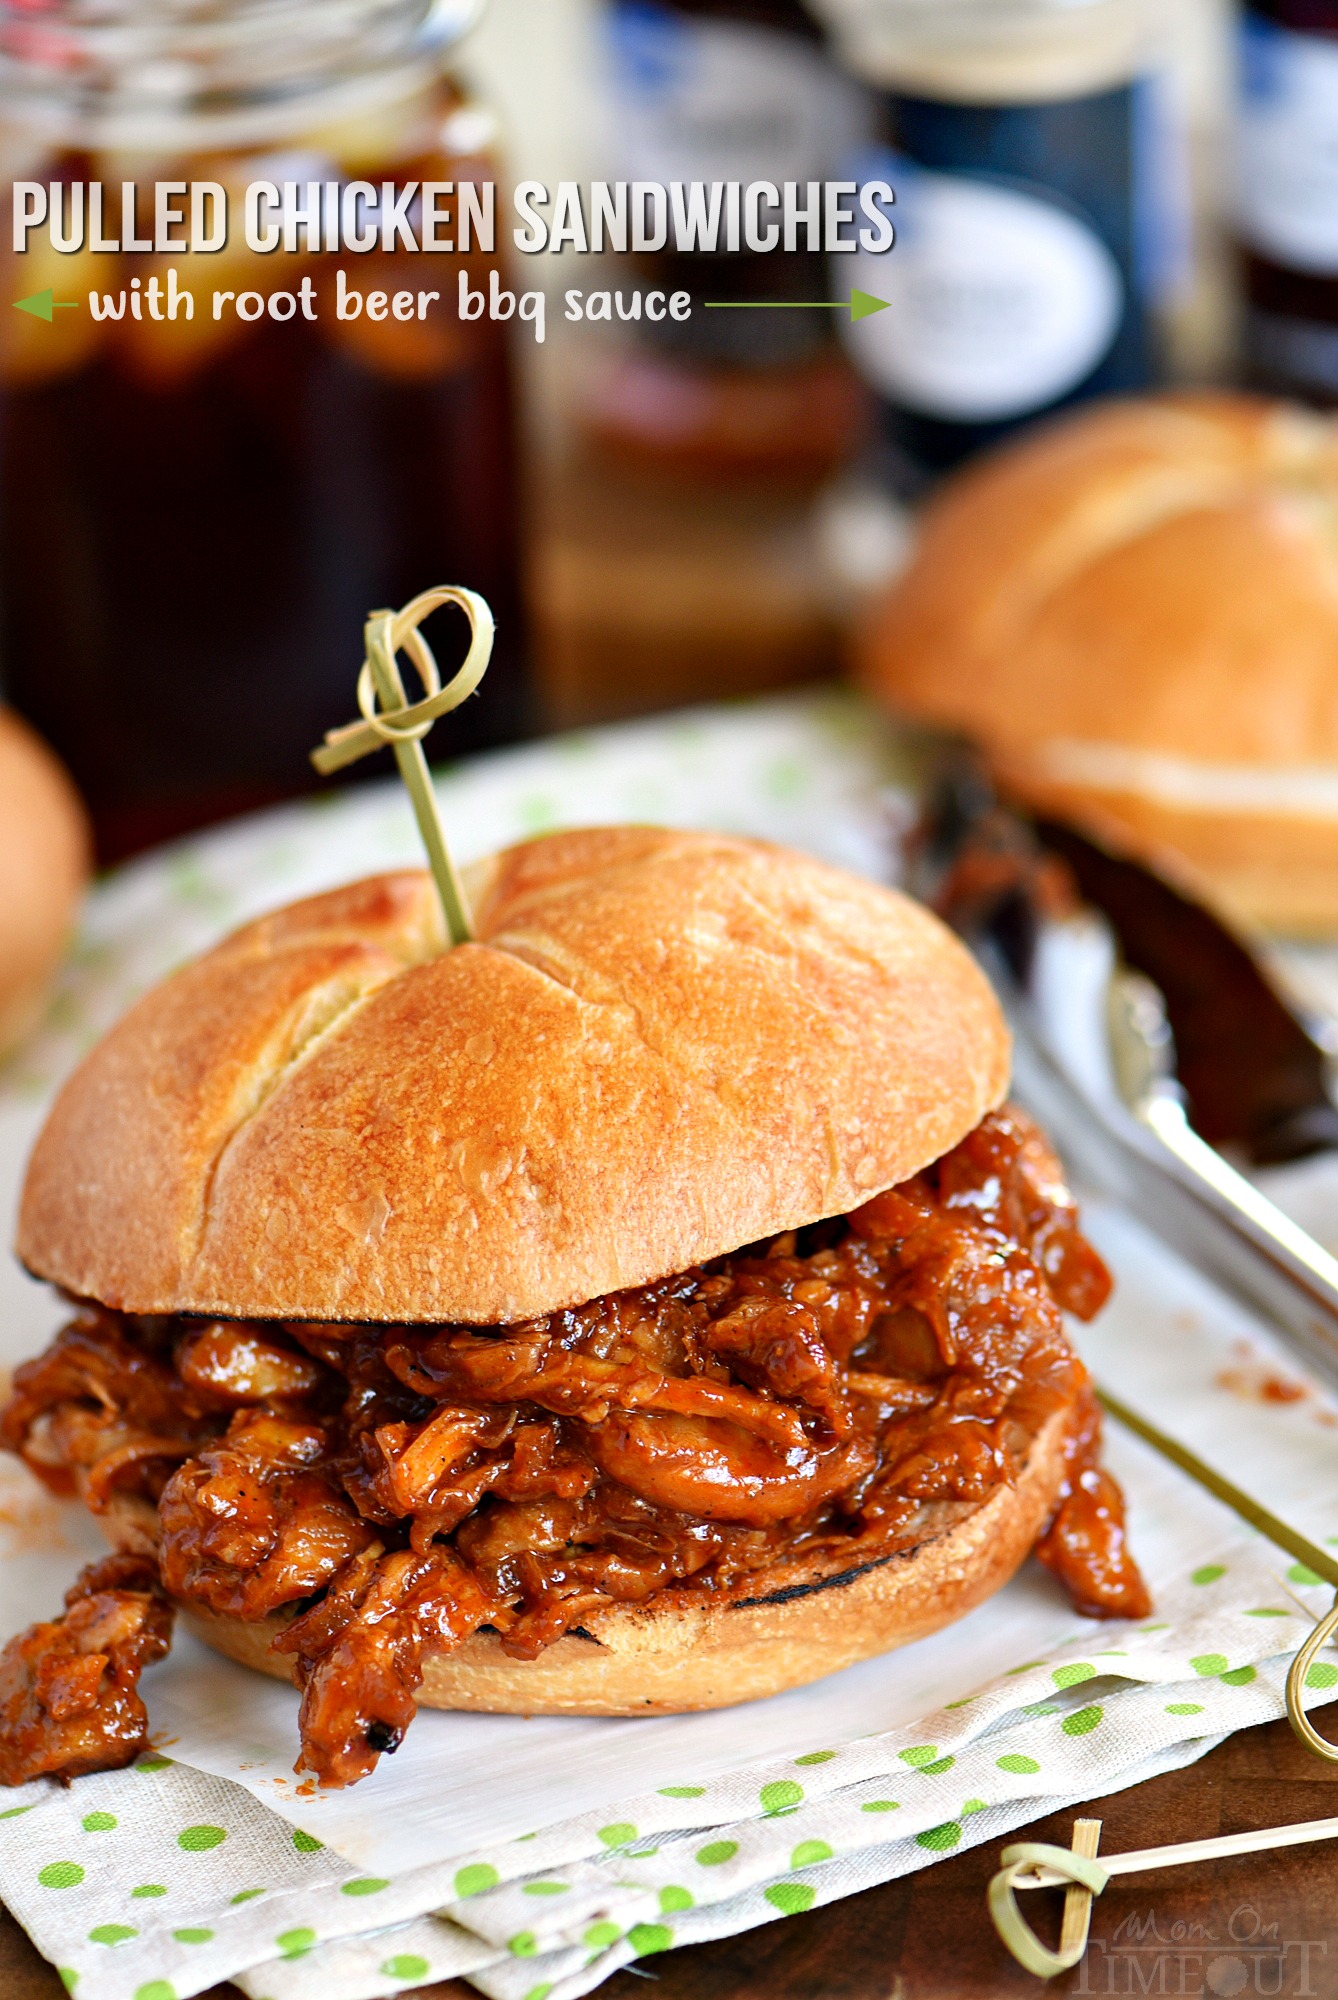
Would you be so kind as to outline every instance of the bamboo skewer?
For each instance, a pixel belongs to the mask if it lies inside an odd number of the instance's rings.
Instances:
[[[494,620],[485,598],[463,587],[442,586],[423,592],[398,612],[372,612],[364,627],[365,660],[357,681],[357,698],[362,720],[328,731],[322,746],[311,754],[312,764],[326,776],[390,744],[410,798],[438,893],[449,945],[471,941],[474,931],[465,890],[448,847],[422,743],[434,721],[460,705],[476,690],[488,665],[494,640]],[[450,681],[443,687],[436,659],[418,627],[432,611],[448,603],[457,605],[468,619],[472,639],[465,660]],[[424,691],[422,700],[410,704],[396,658],[401,649],[412,659]]]

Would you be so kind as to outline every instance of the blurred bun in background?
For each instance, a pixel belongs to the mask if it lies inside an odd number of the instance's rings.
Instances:
[[[1338,418],[1243,394],[1186,395],[1108,403],[1055,422],[982,460],[944,485],[926,509],[912,563],[875,606],[863,631],[861,668],[866,682],[900,713],[965,733],[984,746],[1000,780],[1023,799],[1171,868],[1186,868],[1227,911],[1288,931],[1338,930]]]
[[[6,1053],[38,1016],[50,980],[68,939],[89,872],[91,847],[86,815],[67,773],[41,739],[10,711],[0,707],[0,1054]]]

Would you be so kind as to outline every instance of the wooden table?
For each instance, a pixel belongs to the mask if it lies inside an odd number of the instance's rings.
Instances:
[[[1016,1966],[999,1945],[985,1911],[984,1888],[997,1862],[998,1844],[989,1844],[815,1912],[647,1962],[655,1983],[624,1971],[598,1989],[601,2000],[1001,2000],[1052,1993],[1246,2000],[1261,1994],[1288,2000],[1338,2000],[1338,1845],[1320,1844],[1114,1882],[1094,1907],[1091,1948],[1084,1964],[1047,1989]],[[1280,1721],[1241,1733],[1195,1765],[1086,1808],[1104,1821],[1103,1847],[1112,1851],[1338,1814],[1338,1768],[1308,1757]],[[0,1993],[4,2000],[65,2000],[60,1982],[7,1915],[0,1911]],[[1027,1829],[1032,1836],[1068,1844],[1073,1812]],[[434,2000],[478,2000],[473,1989],[455,1981],[420,1990]],[[238,2000],[235,1988],[224,1986],[204,2000]],[[1038,1897],[1027,1912],[1046,1931]]]

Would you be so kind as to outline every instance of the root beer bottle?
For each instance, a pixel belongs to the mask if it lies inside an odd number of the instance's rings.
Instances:
[[[1156,313],[1174,264],[1177,174],[1155,54],[1155,24],[1148,0],[814,0],[832,24],[845,62],[877,93],[881,141],[868,166],[895,188],[897,244],[885,254],[851,257],[849,281],[888,301],[888,309],[850,328],[850,345],[861,371],[880,394],[888,466],[894,483],[911,489],[1023,423],[1084,397],[1146,388],[1159,370]]]
[[[444,39],[469,10],[445,0],[281,10],[250,0],[194,13],[144,9],[114,32],[71,0],[24,8],[0,5],[0,110],[11,178],[50,185],[71,242],[76,185],[106,189],[102,237],[119,248],[54,250],[43,226],[15,256],[4,228],[4,301],[43,291],[80,302],[46,322],[5,309],[0,316],[0,662],[5,694],[58,748],[90,801],[103,859],[310,786],[309,751],[344,714],[364,616],[376,604],[398,605],[430,582],[459,579],[485,592],[497,612],[497,653],[481,694],[454,719],[453,745],[465,749],[522,733],[528,720],[518,570],[511,372],[504,325],[456,318],[458,270],[486,287],[486,255],[326,251],[322,229],[266,256],[245,247],[242,193],[249,182],[339,190],[492,180],[489,118],[443,75]],[[218,182],[232,196],[226,246],[171,255],[124,247],[118,201],[124,181],[138,185],[137,240],[152,239],[155,182]],[[334,292],[341,270],[346,289],[438,293],[422,317],[337,317]],[[193,314],[146,311],[153,283],[193,294]],[[239,301],[213,318],[215,291]]]
[[[1254,0],[1241,19],[1238,82],[1235,210],[1242,247],[1244,303],[1242,328],[1245,372],[1253,385],[1330,404],[1338,401],[1338,0]]]

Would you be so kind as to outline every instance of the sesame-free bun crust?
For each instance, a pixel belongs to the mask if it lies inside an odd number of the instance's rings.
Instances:
[[[1051,423],[948,481],[926,511],[913,563],[875,608],[864,631],[863,677],[901,712],[965,732],[984,744],[1001,779],[1022,798],[1185,872],[1227,909],[1281,928],[1315,931],[1338,927],[1338,420],[1256,397],[1203,394],[1109,403]]]
[[[922,1538],[911,1548],[883,1555],[867,1550],[854,1570],[798,1558],[764,1573],[758,1598],[724,1604],[681,1588],[659,1591],[649,1607],[615,1607],[587,1618],[585,1638],[568,1633],[531,1662],[512,1660],[491,1633],[476,1633],[450,1654],[428,1655],[419,1701],[429,1708],[529,1714],[640,1715],[730,1706],[796,1687],[924,1636],[958,1619],[1001,1588],[1021,1565],[1057,1504],[1063,1469],[1063,1442],[1073,1412],[1063,1408],[1048,1419],[1031,1443],[1015,1486],[997,1488],[984,1503],[926,1506]],[[179,1608],[191,1629],[226,1656],[278,1679],[294,1678],[292,1658],[268,1650],[285,1621],[280,1615],[248,1624],[182,1604]],[[152,1549],[152,1509],[118,1495],[101,1525],[118,1546]]]
[[[22,1199],[17,1251],[30,1269],[75,1293],[130,1312],[368,1321],[511,1322],[646,1282],[779,1231],[846,1211],[940,1157],[1003,1097],[1010,1065],[1007,1033],[991,989],[964,949],[932,915],[902,896],[782,849],[720,836],[623,827],[557,834],[510,849],[473,872],[476,942],[443,951],[431,880],[417,871],[377,877],[286,908],[246,927],[147,995],[90,1055],[61,1092],[34,1150]]]
[[[12,1047],[39,1015],[53,973],[64,950],[90,870],[91,846],[85,814],[70,778],[46,745],[12,712],[0,707],[0,1055]]]

